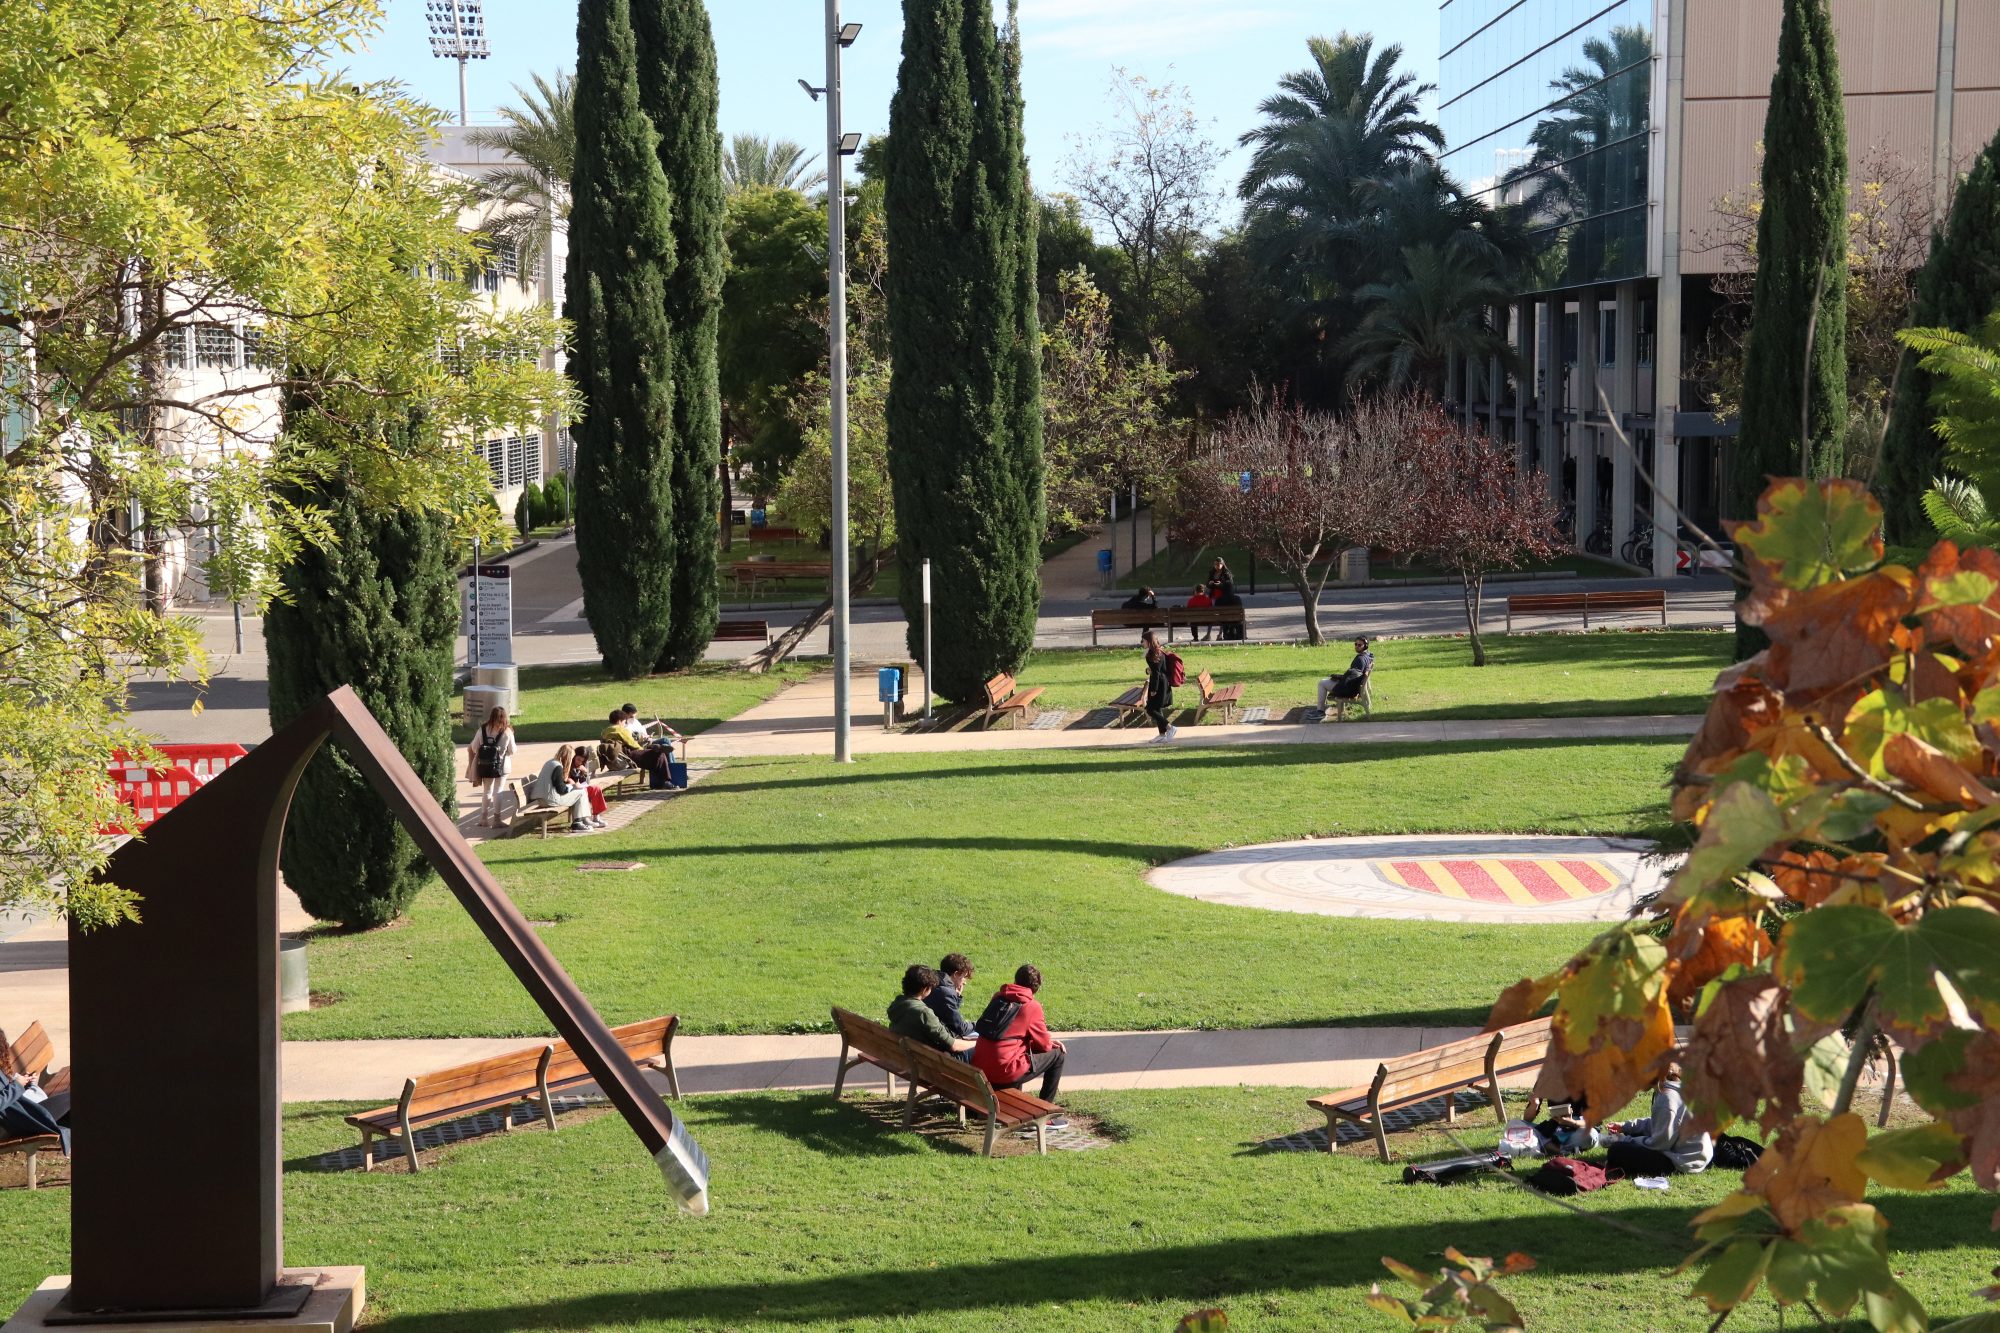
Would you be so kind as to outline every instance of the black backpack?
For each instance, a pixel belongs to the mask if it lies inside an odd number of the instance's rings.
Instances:
[[[1023,1006],[1020,1002],[995,994],[975,1024],[975,1033],[980,1037],[996,1042],[1003,1039]]]
[[[496,779],[503,776],[500,752],[500,743],[505,733],[491,734],[482,727],[476,763],[477,775],[482,779]]]
[[[1746,1170],[1761,1158],[1762,1147],[1753,1141],[1736,1135],[1721,1134],[1714,1141],[1712,1164],[1718,1167],[1735,1170]]]

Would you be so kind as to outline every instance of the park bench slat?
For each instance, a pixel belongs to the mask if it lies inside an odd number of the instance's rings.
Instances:
[[[364,1168],[373,1168],[375,1137],[402,1139],[409,1171],[419,1170],[413,1136],[416,1127],[531,1101],[539,1102],[549,1129],[556,1128],[550,1093],[593,1080],[582,1061],[565,1040],[533,1046],[408,1079],[398,1103],[345,1117],[347,1124],[361,1131]],[[612,1028],[612,1034],[636,1065],[664,1071],[672,1097],[681,1095],[670,1048],[679,1020],[677,1014]],[[502,1127],[512,1129],[511,1114]]]
[[[1217,688],[1209,671],[1205,670],[1197,674],[1197,683],[1202,699],[1195,718],[1197,726],[1210,709],[1219,708],[1223,710],[1225,723],[1229,722],[1240,703],[1243,687],[1241,683]]]
[[[1000,673],[985,683],[985,707],[982,717],[982,725],[989,726],[995,718],[1005,715],[1017,726],[1017,719],[1033,718],[1033,704],[1045,690],[1041,686],[1020,691],[1012,674]]]
[[[1099,630],[1110,628],[1166,628],[1170,644],[1176,628],[1196,629],[1205,626],[1240,625],[1245,623],[1244,607],[1239,606],[1202,608],[1168,607],[1147,610],[1109,609],[1095,609],[1091,610],[1092,644],[1097,647]]]
[[[1381,1162],[1390,1160],[1383,1113],[1443,1097],[1447,1122],[1456,1118],[1455,1093],[1476,1088],[1483,1091],[1503,1128],[1507,1118],[1498,1078],[1539,1069],[1545,1060],[1551,1033],[1551,1019],[1545,1017],[1490,1033],[1445,1044],[1381,1062],[1370,1085],[1349,1088],[1308,1100],[1308,1106],[1326,1116],[1329,1152],[1336,1148],[1338,1122],[1345,1121],[1372,1129]],[[1531,1099],[1527,1115],[1532,1118],[1537,1104]]]
[[[766,620],[738,619],[720,621],[713,637],[715,642],[749,641],[769,643],[770,639],[769,625]]]

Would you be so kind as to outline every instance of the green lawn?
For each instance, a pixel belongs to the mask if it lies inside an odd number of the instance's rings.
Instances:
[[[1452,637],[1380,641],[1376,644],[1375,716],[1387,720],[1701,713],[1706,710],[1715,676],[1731,662],[1732,640],[1726,631],[1608,631],[1589,634],[1488,635],[1488,666],[1473,669],[1466,639]],[[1337,641],[1317,650],[1293,645],[1187,643],[1177,634],[1174,649],[1184,657],[1189,681],[1176,700],[1191,707],[1200,699],[1192,677],[1206,668],[1220,684],[1243,683],[1245,706],[1270,706],[1275,710],[1314,705],[1318,679],[1344,671],[1353,654],[1350,642]],[[1144,677],[1142,658],[1135,645],[1111,649],[1038,651],[1017,674],[1024,685],[1044,687],[1041,707],[1068,709],[1098,708]]]
[[[685,734],[693,735],[774,696],[783,688],[814,673],[812,668],[789,662],[756,676],[731,663],[701,663],[683,671],[626,681],[612,679],[596,664],[533,666],[520,668],[521,708],[516,724],[517,739],[526,742],[594,741],[605,726],[609,710],[630,702],[637,704],[646,720],[662,715]],[[467,744],[471,731],[459,720],[454,727],[455,744]]]
[[[1154,587],[1164,600],[1182,601],[1196,582],[1205,580],[1218,553],[1228,562],[1239,592],[1248,591],[1251,581],[1251,557],[1246,549],[1231,547],[1195,547],[1171,543],[1136,568],[1123,571],[1116,584],[1122,588]],[[1527,562],[1518,572],[1565,571],[1592,578],[1636,577],[1634,571],[1621,565],[1581,554],[1562,554],[1545,561]],[[1383,557],[1371,562],[1371,579],[1445,578],[1450,572],[1418,562],[1399,568]],[[1288,587],[1268,562],[1258,562],[1258,587],[1264,591],[1282,590]],[[1128,558],[1129,544],[1116,547],[1117,558],[1122,568]],[[1327,557],[1329,562],[1338,556],[1336,551]]]
[[[1218,847],[1318,835],[1430,831],[1639,833],[1666,825],[1663,783],[1682,743],[1539,743],[1489,751],[1471,746],[1262,746],[1237,749],[1047,751],[862,758],[849,767],[813,758],[737,762],[624,830],[590,837],[488,843],[480,851],[517,902],[603,1013],[615,1023],[676,1011],[691,1032],[827,1030],[830,1003],[867,1008],[886,1003],[905,965],[961,948],[981,967],[981,986],[1027,960],[1042,967],[1052,1021],[1067,1028],[1140,1029],[1341,1023],[1478,1022],[1503,986],[1559,962],[1594,933],[1588,925],[1504,926],[1349,920],[1213,905],[1158,892],[1141,879],[1147,867]],[[450,896],[432,886],[393,928],[316,938],[309,955],[313,985],[341,1002],[285,1018],[290,1038],[516,1035],[544,1032],[546,1024]],[[629,858],[645,864],[640,872],[579,874],[578,862]]]
[[[1120,1140],[1095,1151],[982,1160],[959,1146],[887,1129],[824,1093],[698,1097],[680,1104],[712,1164],[713,1213],[704,1220],[673,1216],[657,1171],[616,1116],[567,1116],[554,1136],[538,1128],[457,1145],[422,1174],[311,1171],[311,1156],[354,1141],[335,1107],[289,1109],[285,1118],[286,1262],[367,1266],[369,1328],[384,1333],[659,1330],[812,1333],[941,1330],[1020,1333],[1168,1333],[1186,1311],[1219,1304],[1240,1333],[1356,1333],[1397,1327],[1361,1304],[1385,1254],[1431,1268],[1449,1244],[1476,1255],[1525,1250],[1540,1267],[1503,1283],[1534,1333],[1692,1333],[1710,1322],[1674,1265],[1691,1250],[1687,1220],[1736,1185],[1730,1172],[1675,1178],[1666,1195],[1619,1185],[1559,1205],[1498,1178],[1409,1188],[1370,1155],[1266,1152],[1261,1143],[1309,1125],[1301,1088],[1069,1094],[1071,1108],[1100,1118]],[[1938,1319],[1975,1313],[1991,1261],[1991,1201],[1960,1178],[1940,1194],[1882,1194],[1898,1274]],[[46,1273],[67,1271],[68,1190],[8,1194],[0,1212],[0,1309],[11,1310]],[[1443,1135],[1399,1134],[1396,1147],[1415,1156],[1454,1151]],[[1774,1330],[1776,1312],[1761,1300],[1728,1323],[1731,1330]],[[1494,1127],[1468,1121],[1467,1146],[1491,1146]],[[1796,1310],[1790,1328],[1821,1327]]]

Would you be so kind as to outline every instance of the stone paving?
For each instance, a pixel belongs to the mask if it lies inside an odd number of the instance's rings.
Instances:
[[[1158,866],[1147,872],[1147,881],[1166,892],[1221,904],[1309,914],[1401,920],[1519,923],[1613,921],[1627,917],[1638,902],[1662,888],[1675,863],[1654,856],[1651,844],[1635,840],[1574,837],[1425,835],[1315,839],[1225,849]]]

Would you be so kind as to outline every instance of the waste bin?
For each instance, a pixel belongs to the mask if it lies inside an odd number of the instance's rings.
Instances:
[[[306,940],[282,936],[279,943],[280,1005],[282,1013],[300,1012],[310,1009],[310,993],[307,967]]]
[[[1366,584],[1370,577],[1370,549],[1365,546],[1355,546],[1342,551],[1339,560],[1339,581],[1344,584]]]
[[[470,727],[478,727],[484,723],[493,707],[507,707],[507,691],[499,687],[484,685],[467,685],[464,690],[463,703],[465,724]]]
[[[472,667],[471,682],[474,686],[492,688],[501,691],[500,705],[508,709],[511,715],[519,710],[518,667],[512,664],[482,664]]]
[[[1097,569],[1101,580],[1108,585],[1114,575],[1114,558],[1112,549],[1104,548],[1097,551]]]

